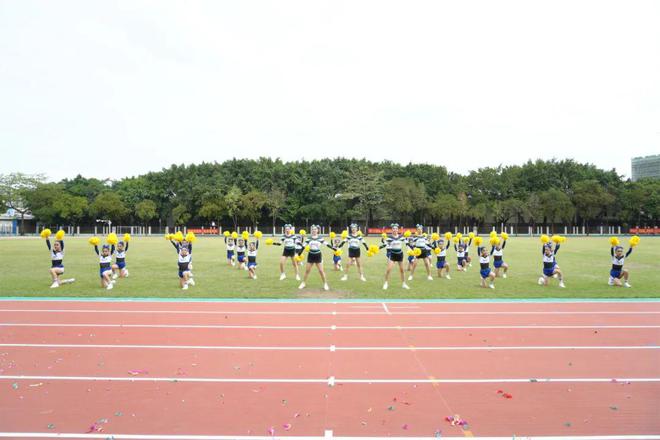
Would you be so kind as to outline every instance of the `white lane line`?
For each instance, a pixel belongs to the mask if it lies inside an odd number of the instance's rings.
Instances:
[[[311,351],[328,350],[328,346],[249,346],[195,345],[156,345],[134,344],[51,344],[13,343],[1,343],[0,347],[19,348],[67,348],[146,349],[186,349],[209,350],[260,350],[283,351]],[[459,351],[524,350],[658,350],[660,346],[654,345],[646,345],[642,346],[418,346],[412,347],[386,346],[357,347],[347,346],[340,347],[334,346],[329,347],[331,351],[408,351],[412,350],[441,351]]]
[[[0,313],[109,313],[132,314],[165,314],[228,315],[383,315],[383,312],[355,311],[339,311],[323,312],[301,311],[238,311],[190,310],[128,310],[106,309],[0,309]],[[463,315],[660,315],[660,311],[605,311],[594,310],[590,311],[423,311],[393,312],[392,315],[436,315],[440,316]]]
[[[386,314],[391,315],[391,314],[386,304],[384,303],[385,302],[381,303],[383,308],[386,313]]]
[[[629,383],[660,383],[660,377],[652,378],[497,378],[475,379],[344,379],[335,377],[320,379],[272,378],[224,378],[164,377],[133,376],[129,377],[111,376],[51,376],[29,375],[2,375],[0,380],[31,380],[54,381],[99,381],[122,382],[180,382],[205,383],[311,383],[328,385],[331,379],[334,384],[436,384],[440,383],[449,384],[473,384],[496,383]]]
[[[75,328],[82,327],[113,328],[152,328],[197,329],[260,329],[283,330],[400,330],[442,330],[513,329],[660,329],[660,325],[539,325],[486,325],[458,326],[340,326],[335,325],[327,326],[281,326],[259,325],[207,325],[185,324],[117,324],[83,323],[76,324],[64,323],[0,323],[0,327],[71,327]]]
[[[71,439],[100,439],[105,440],[109,439],[122,440],[271,440],[275,439],[282,440],[325,440],[329,439],[350,440],[374,440],[382,437],[334,436],[332,430],[324,430],[324,436],[284,436],[278,435],[274,436],[212,435],[170,435],[148,434],[113,434],[109,433],[97,434],[61,433],[0,432],[0,438],[48,438]],[[579,436],[575,435],[567,436],[519,436],[514,437],[523,440],[660,440],[660,435],[613,435]],[[479,436],[470,438],[474,440],[511,440],[512,436],[502,437],[490,437]],[[389,439],[422,440],[430,440],[430,436],[419,437],[405,436],[407,437],[388,436]],[[464,436],[457,437],[447,436],[442,436],[442,440],[466,440]]]

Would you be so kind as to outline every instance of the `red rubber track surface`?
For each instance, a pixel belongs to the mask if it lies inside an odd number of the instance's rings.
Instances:
[[[106,434],[266,435],[272,425],[278,435],[322,437],[327,429],[335,436],[432,436],[440,428],[445,436],[510,436],[647,435],[660,434],[660,381],[609,381],[613,378],[660,379],[660,303],[213,303],[2,301],[0,311],[0,433],[84,433],[97,420],[108,419],[101,424]],[[448,424],[443,417],[458,414],[469,422],[468,430]],[[445,379],[466,380],[460,383],[443,383]],[[331,376],[337,381],[333,387],[326,382]],[[298,328],[262,328],[267,326],[304,327]],[[161,380],[124,381],[128,378]],[[473,382],[479,379],[493,379],[487,383]],[[506,400],[499,391],[513,395]],[[302,378],[318,382],[301,383]],[[607,379],[592,383],[586,379]],[[408,380],[398,384],[387,380]],[[570,381],[543,381],[547,378]]]

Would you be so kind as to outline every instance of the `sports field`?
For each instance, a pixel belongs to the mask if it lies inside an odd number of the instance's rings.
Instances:
[[[659,238],[644,237],[624,264],[631,274],[630,281],[632,289],[607,286],[610,264],[608,237],[569,238],[562,246],[556,259],[565,274],[566,289],[560,289],[554,279],[547,288],[536,284],[541,271],[541,245],[538,237],[511,237],[505,249],[504,259],[510,266],[508,279],[497,278],[495,290],[479,288],[478,262],[473,261],[473,267],[464,273],[456,271],[454,250],[449,250],[447,259],[451,264],[451,280],[437,279],[434,268],[434,281],[427,281],[422,265],[418,267],[415,279],[409,283],[411,290],[402,290],[397,273],[393,272],[389,290],[383,291],[382,286],[386,260],[384,251],[371,258],[363,257],[367,282],[359,282],[355,268],[351,268],[348,281],[340,281],[341,273],[332,270],[332,251],[324,250],[324,261],[331,290],[324,293],[318,273],[313,269],[305,289],[300,291],[289,262],[287,268],[288,279],[279,282],[278,262],[283,248],[263,245],[259,249],[257,280],[249,280],[246,272],[226,265],[224,241],[218,237],[200,237],[194,245],[193,261],[196,286],[184,292],[178,286],[176,253],[172,245],[161,237],[133,237],[126,258],[131,277],[118,281],[111,292],[101,288],[98,276],[98,258],[85,237],[66,237],[65,278],[76,278],[76,283],[50,290],[49,254],[43,240],[36,238],[0,238],[0,253],[2,257],[1,296],[107,297],[274,298],[400,298],[409,299],[442,298],[613,298],[660,297]],[[379,238],[368,238],[367,243],[379,243]],[[472,246],[470,255],[475,256],[477,250]],[[622,243],[627,245],[628,238],[622,238]]]

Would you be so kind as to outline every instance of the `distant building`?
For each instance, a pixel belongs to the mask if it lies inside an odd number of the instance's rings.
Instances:
[[[632,181],[636,181],[643,178],[651,178],[660,179],[660,154],[658,155],[653,155],[649,156],[632,158],[631,163],[632,172],[631,175]]]

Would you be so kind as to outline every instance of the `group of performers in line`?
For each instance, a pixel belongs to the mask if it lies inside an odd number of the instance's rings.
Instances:
[[[504,260],[504,250],[509,234],[492,232],[489,238],[490,250],[483,242],[483,238],[471,233],[466,237],[448,232],[441,236],[436,233],[426,234],[422,225],[417,225],[415,232],[408,231],[402,232],[398,224],[392,224],[390,234],[383,233],[379,245],[367,245],[358,226],[353,224],[339,235],[331,231],[327,240],[320,235],[320,227],[313,224],[308,235],[303,229],[296,233],[292,225],[287,224],[284,228],[284,233],[277,242],[271,238],[265,240],[266,245],[282,246],[283,250],[279,263],[280,281],[287,278],[285,267],[290,259],[300,289],[305,289],[311,271],[316,266],[325,290],[330,290],[324,269],[322,249],[326,247],[333,251],[333,270],[344,272],[339,280],[347,281],[351,267],[355,265],[360,281],[366,281],[361,256],[363,247],[369,257],[376,255],[382,248],[386,250],[387,265],[385,270],[383,289],[388,289],[392,270],[398,268],[402,288],[409,289],[405,275],[408,271],[407,281],[412,281],[418,265],[422,261],[428,280],[432,280],[432,256],[436,256],[436,269],[438,278],[451,279],[447,251],[453,245],[457,260],[456,271],[463,272],[473,265],[469,254],[470,246],[474,243],[477,247],[480,271],[481,287],[494,289],[496,277],[506,278],[509,266]],[[129,272],[126,265],[126,254],[129,247],[130,235],[126,233],[120,242],[115,233],[110,233],[101,248],[99,238],[93,236],[89,241],[99,259],[99,273],[101,286],[111,291],[117,279],[129,277]],[[227,264],[247,271],[250,279],[257,280],[257,255],[262,234],[259,230],[253,234],[254,240],[250,240],[250,234],[246,230],[241,234],[224,232]],[[195,284],[192,271],[192,252],[195,236],[191,231],[185,236],[180,232],[165,235],[177,252],[179,285],[184,291]],[[557,278],[561,288],[565,287],[563,273],[557,263],[556,256],[564,237],[542,235],[542,275],[538,280],[539,285],[547,286],[552,278]],[[64,231],[58,231],[52,244],[50,240],[51,230],[45,229],[40,233],[45,240],[51,257],[51,288],[74,282],[75,278],[63,279],[64,269]],[[639,242],[639,237],[633,236],[630,240],[630,247],[626,253],[616,237],[610,238],[612,265],[608,285],[630,287],[629,272],[624,267],[625,260]],[[346,244],[348,251],[348,261],[345,268],[342,263],[342,249]],[[304,252],[308,252],[304,273],[301,278],[300,269],[305,259]]]

